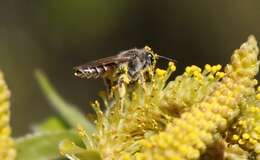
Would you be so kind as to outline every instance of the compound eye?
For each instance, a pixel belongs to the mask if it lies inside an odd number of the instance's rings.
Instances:
[[[153,55],[149,53],[148,56],[150,58],[154,57],[153,56]]]
[[[150,64],[154,61],[154,56],[150,53],[149,52],[147,56],[146,60],[147,58],[147,63]]]

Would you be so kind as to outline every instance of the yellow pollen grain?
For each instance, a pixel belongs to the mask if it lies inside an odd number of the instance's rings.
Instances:
[[[260,133],[260,126],[257,126],[253,129],[257,132]]]
[[[260,154],[260,144],[258,144],[260,143],[256,144],[254,151],[258,154]]]
[[[259,100],[260,100],[260,93],[256,94],[256,99]]]
[[[199,66],[193,65],[192,64],[191,69],[193,72],[198,71],[196,72],[201,72],[201,68],[197,67]]]
[[[132,92],[132,99],[135,100],[137,99],[137,95],[136,92]]]
[[[258,86],[257,89],[258,92],[260,92],[260,86]]]
[[[226,75],[225,74],[224,72],[217,72],[216,75],[217,77],[222,78]]]
[[[147,155],[139,153],[137,153],[136,156],[136,160],[147,160],[147,158],[148,160]]]
[[[158,76],[162,76],[166,75],[167,71],[166,73],[166,70],[160,69],[156,69],[156,73]]]
[[[238,124],[242,126],[246,125],[246,121],[242,120],[239,120]]]
[[[241,145],[244,145],[245,143],[245,141],[241,139],[237,142]]]
[[[150,142],[146,140],[142,140],[141,142],[140,140],[140,144],[145,147],[147,148],[151,148],[153,146]]]
[[[214,80],[215,79],[213,75],[211,74],[210,74],[206,77],[210,80]]]
[[[214,73],[220,70],[221,70],[222,66],[220,65],[216,65],[212,66],[212,72]]]
[[[258,80],[256,79],[253,80],[255,86],[256,85],[258,84]]]
[[[185,68],[185,72],[189,74],[191,73],[191,66],[190,68],[189,66]]]
[[[222,67],[219,63],[217,66],[218,71],[219,69],[220,71]]]
[[[169,62],[169,66],[168,64],[170,70],[173,71],[177,70],[176,69],[176,67],[175,64],[173,62]]]
[[[78,134],[82,137],[86,136],[86,134],[84,128],[82,126],[78,126],[77,131],[78,129]]]
[[[207,64],[205,65],[205,69],[207,72],[211,72],[212,68],[211,65]]]
[[[251,138],[250,137],[249,142],[254,145],[257,144],[257,140]]]
[[[236,141],[239,140],[239,136],[235,134],[235,135],[232,136],[232,140]]]
[[[130,155],[126,154],[124,154],[121,158],[121,160],[131,160],[131,159]]]
[[[248,133],[244,133],[242,136],[244,140],[245,139],[246,140],[250,138],[250,135]]]
[[[201,73],[199,71],[195,71],[193,72],[194,76],[195,76],[199,78],[202,77]]]

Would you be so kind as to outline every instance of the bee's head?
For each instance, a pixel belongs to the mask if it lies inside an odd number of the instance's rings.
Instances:
[[[171,58],[159,55],[153,52],[151,48],[147,46],[145,46],[144,49],[146,53],[147,57],[146,55],[147,58],[145,59],[150,60],[151,64],[155,64],[157,59],[162,59],[176,63],[177,61]]]
[[[145,59],[148,65],[154,64],[156,61],[157,58],[158,60],[158,57],[152,50],[149,46],[145,46],[144,48],[145,54]]]

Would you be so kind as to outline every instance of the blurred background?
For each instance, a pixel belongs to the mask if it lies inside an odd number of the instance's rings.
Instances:
[[[216,64],[224,64],[228,62],[232,51],[245,41],[249,34],[253,34],[260,40],[260,0],[254,0],[226,0],[210,1],[206,0],[186,1],[168,0],[164,1],[142,0],[130,0],[126,1],[118,0],[65,0],[61,1],[45,0],[0,0],[0,68],[4,71],[9,87],[12,92],[12,123],[14,135],[18,136],[28,132],[32,125],[55,113],[49,105],[40,90],[34,78],[34,69],[43,69],[57,89],[68,101],[77,105],[82,111],[86,112],[90,110],[89,101],[95,99],[99,90],[104,88],[102,80],[80,80],[73,76],[72,67],[88,61],[116,54],[120,51],[136,47],[151,46],[157,53],[174,58],[178,61],[178,74],[184,70],[184,66],[194,64],[202,67],[205,63]]]

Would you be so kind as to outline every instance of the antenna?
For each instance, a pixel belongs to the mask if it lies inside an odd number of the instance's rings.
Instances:
[[[163,59],[174,62],[175,63],[177,63],[177,61],[171,58],[159,55],[157,55],[159,58]]]

